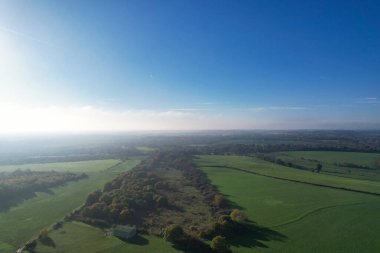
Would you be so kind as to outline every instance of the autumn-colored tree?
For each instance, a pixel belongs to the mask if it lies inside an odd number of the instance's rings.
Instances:
[[[178,243],[182,242],[186,239],[186,235],[183,230],[181,226],[175,224],[171,224],[165,229],[163,237],[166,240],[173,243]]]
[[[215,194],[217,195],[214,195],[213,201],[213,205],[218,206],[216,207],[221,207],[225,205],[226,203],[226,202],[225,198],[221,195],[219,194]]]
[[[39,238],[47,237],[49,232],[47,228],[45,228],[41,230],[39,234]]]
[[[210,245],[213,250],[218,253],[225,253],[229,252],[229,245],[225,237],[219,236],[215,236],[212,240]]]
[[[246,215],[243,211],[236,209],[234,209],[230,214],[231,219],[236,222],[242,223],[246,221],[247,220],[247,216]]]

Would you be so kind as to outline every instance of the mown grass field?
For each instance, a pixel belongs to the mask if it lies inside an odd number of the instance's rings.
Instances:
[[[380,251],[380,242],[378,235],[380,231],[380,220],[378,216],[380,209],[380,197],[364,194],[292,182],[260,176],[224,167],[225,165],[277,176],[292,177],[307,179],[305,172],[310,174],[309,179],[332,184],[342,185],[340,178],[295,170],[285,167],[258,161],[254,158],[231,156],[202,156],[197,162],[212,181],[232,203],[244,209],[250,219],[266,229],[232,240],[234,253],[263,252],[298,252],[335,253],[360,252],[375,253]],[[343,181],[344,185],[349,185],[349,181]],[[367,184],[364,180],[362,188]],[[358,181],[356,187],[360,186]]]
[[[144,253],[148,252],[152,253],[156,253],[160,252],[165,253],[173,253],[178,251],[171,247],[172,246],[161,238],[153,236],[138,236],[128,243],[120,240],[115,237],[106,237],[101,229],[89,226],[82,223],[70,222],[65,224],[61,229],[52,232],[48,235],[53,241],[55,245],[55,248],[43,245],[39,243],[36,249],[36,252],[43,253],[65,252],[69,253],[76,252],[86,253],[90,252],[103,253],[122,253],[126,252],[135,253]]]
[[[348,152],[338,152],[316,151],[292,151],[290,152],[281,152],[277,153],[289,156],[294,159],[298,159],[302,157],[309,159],[313,159],[322,161],[330,164],[337,163],[343,163],[341,162],[352,163],[362,165],[375,168],[380,168],[380,154],[374,153],[370,153]]]
[[[29,239],[38,234],[41,229],[49,226],[62,218],[83,203],[89,193],[97,189],[102,188],[105,183],[113,178],[122,171],[130,169],[139,163],[139,160],[129,160],[123,163],[118,160],[101,160],[97,161],[92,161],[69,163],[35,164],[31,165],[22,165],[23,169],[28,168],[32,170],[48,170],[84,172],[88,174],[89,178],[75,182],[71,182],[64,186],[52,189],[53,194],[42,193],[38,193],[36,197],[29,199],[5,212],[0,212],[0,252],[12,252]],[[5,168],[11,169],[9,165]]]
[[[259,173],[263,175],[282,178],[284,179],[295,180],[308,183],[319,184],[340,188],[344,188],[375,193],[380,194],[380,183],[377,181],[364,180],[353,178],[349,178],[319,173],[315,173],[287,167],[286,166],[282,166],[269,162],[254,157],[238,156],[200,156],[201,158],[198,162],[199,166],[218,166],[242,169],[255,173]]]
[[[315,168],[318,163],[323,165],[322,173],[333,173],[339,176],[376,180],[380,181],[380,154],[372,153],[343,152],[333,152],[311,151],[294,151],[290,152],[283,152],[273,153],[275,157],[287,162],[291,162],[310,168]],[[344,166],[345,164],[349,164],[363,166],[367,167],[367,169]]]

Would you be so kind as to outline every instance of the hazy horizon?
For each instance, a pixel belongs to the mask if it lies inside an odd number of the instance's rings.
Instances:
[[[105,2],[101,1],[6,1],[0,1],[0,135],[55,133],[102,133],[136,131],[254,130],[339,129],[355,130],[366,129],[380,129],[380,50],[379,3],[372,1],[360,3],[354,1],[282,2],[252,1],[166,1],[162,2],[146,1]]]

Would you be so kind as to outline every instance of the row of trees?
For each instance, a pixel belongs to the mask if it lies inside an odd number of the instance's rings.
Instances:
[[[169,205],[167,198],[161,194],[160,189],[170,186],[160,184],[158,180],[157,176],[151,173],[133,171],[119,176],[112,181],[105,184],[103,191],[98,191],[94,192],[89,195],[83,208],[76,214],[78,218],[86,222],[94,224],[108,226],[106,225],[128,223],[137,225],[142,220],[139,218],[150,212],[154,212],[156,209],[168,207]]]
[[[195,146],[187,147],[186,149],[194,154],[224,155],[248,155],[260,153],[265,153],[287,151],[333,151],[356,152],[368,152],[375,153],[380,152],[380,144],[375,142],[371,146],[363,142],[358,142],[351,140],[347,141],[347,140],[338,141],[329,143],[330,142],[323,142],[309,143],[297,142],[286,144],[284,144],[277,140],[278,143],[271,144],[270,142],[262,144],[236,144],[232,143],[226,144],[222,144],[199,146]]]
[[[258,154],[255,156],[263,160],[281,165],[281,166],[285,166],[298,169],[311,171],[319,173],[322,171],[322,167],[323,167],[321,163],[317,163],[315,167],[307,167],[293,162],[285,161],[279,158],[276,158],[276,156],[271,154]],[[317,162],[319,161],[314,160]]]

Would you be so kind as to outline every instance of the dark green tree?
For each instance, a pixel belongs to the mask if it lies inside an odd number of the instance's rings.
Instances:
[[[165,229],[164,234],[164,239],[175,244],[180,243],[186,240],[186,235],[181,226],[175,224],[171,224]]]
[[[317,173],[320,173],[322,169],[322,165],[318,163],[316,169]]]

